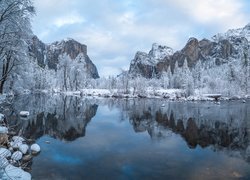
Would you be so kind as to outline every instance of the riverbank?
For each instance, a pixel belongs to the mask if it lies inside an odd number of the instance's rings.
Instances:
[[[27,171],[29,170],[29,166],[32,162],[33,157],[34,157],[39,154],[40,150],[40,146],[39,145],[34,143],[34,140],[29,139],[25,139],[25,138],[19,135],[17,135],[17,132],[13,131],[13,128],[8,126],[8,121],[5,116],[4,114],[0,114],[0,179],[5,180],[30,180],[31,178],[31,174]]]
[[[57,90],[49,91],[46,90],[41,92],[45,93],[62,94],[63,94],[71,96],[92,97],[114,98],[157,98],[164,99],[172,101],[210,101],[229,100],[227,101],[234,100],[243,100],[250,99],[250,95],[226,95],[218,93],[206,93],[200,90],[195,90],[194,94],[188,96],[186,92],[184,90],[178,89],[160,89],[156,90],[151,88],[147,88],[143,93],[134,92],[133,89],[132,89],[126,92],[116,89],[111,90],[107,89],[83,89],[79,91],[68,91],[66,92]]]

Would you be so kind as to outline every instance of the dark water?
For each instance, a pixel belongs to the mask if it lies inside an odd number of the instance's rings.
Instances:
[[[74,97],[36,95],[19,97],[15,99],[12,106],[5,110],[11,120],[11,124],[18,124],[16,129],[26,137],[36,139],[37,143],[41,146],[42,152],[32,160],[31,172],[33,179],[82,179],[184,179],[250,179],[250,102],[242,103],[237,101],[231,102],[221,102],[221,106],[210,102],[170,102],[152,99],[136,99],[126,100],[98,99]],[[28,110],[31,114],[29,119],[22,119],[17,115],[20,110]]]

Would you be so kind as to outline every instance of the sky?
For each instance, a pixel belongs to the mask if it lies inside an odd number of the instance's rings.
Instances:
[[[36,8],[36,15],[33,19],[32,25],[34,34],[44,42],[49,43],[67,38],[72,38],[88,46],[88,54],[90,58],[97,67],[100,76],[118,75],[123,70],[128,70],[130,62],[137,51],[141,51],[148,52],[151,48],[152,44],[155,43],[168,46],[174,49],[174,51],[182,49],[190,37],[195,37],[199,39],[206,38],[210,39],[214,35],[218,33],[227,31],[229,29],[243,27],[250,22],[250,0],[34,0],[34,4]]]

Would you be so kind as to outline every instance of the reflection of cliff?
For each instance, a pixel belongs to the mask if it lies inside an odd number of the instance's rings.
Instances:
[[[85,136],[86,126],[95,115],[98,107],[96,104],[92,103],[88,100],[83,100],[77,97],[71,96],[55,96],[36,95],[32,96],[24,97],[19,97],[14,101],[14,105],[13,109],[16,114],[21,110],[27,110],[31,113],[30,117],[26,120],[22,120],[18,128],[22,133],[25,137],[32,138],[36,139],[44,135],[48,135],[55,138],[64,140],[68,141],[72,141],[79,137]],[[17,122],[12,121],[11,123],[15,124],[19,123]]]
[[[139,101],[130,103],[126,110],[130,120],[130,122],[133,126],[135,132],[142,132],[147,131],[153,139],[165,138],[174,133],[181,135],[190,148],[194,148],[198,145],[203,148],[211,145],[216,150],[224,150],[231,155],[232,155],[236,152],[241,154],[243,158],[250,162],[250,126],[249,117],[250,110],[248,104],[244,105],[240,104],[238,106],[234,105],[226,104],[219,106],[212,104],[213,103],[207,104],[169,103],[165,106],[161,108],[161,104],[153,101],[151,103],[147,103],[144,101]],[[240,116],[238,112],[241,112]]]

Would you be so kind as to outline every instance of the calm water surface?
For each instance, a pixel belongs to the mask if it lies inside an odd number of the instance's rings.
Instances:
[[[47,179],[69,180],[96,179],[213,179],[250,179],[250,101],[244,104],[238,101],[230,102],[221,102],[221,106],[210,102],[170,102],[158,99],[131,99],[127,100],[83,98],[70,96],[26,95],[15,98],[12,106],[5,110],[12,124],[18,123],[17,130],[27,138],[33,138],[41,146],[42,152],[32,160],[31,173],[34,180]],[[28,110],[31,114],[28,119],[23,119],[18,116],[20,110]]]

